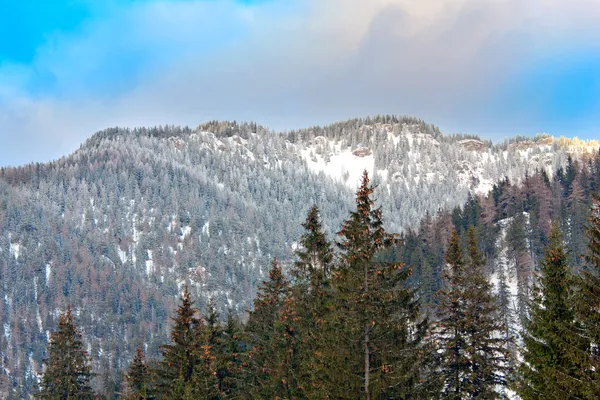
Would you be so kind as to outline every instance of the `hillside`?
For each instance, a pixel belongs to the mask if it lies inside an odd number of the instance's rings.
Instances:
[[[600,148],[600,144],[541,136],[533,139],[517,138],[495,145],[471,135],[444,136],[436,127],[413,118],[382,117],[353,120],[291,132],[277,133],[251,123],[212,122],[194,129],[173,127],[105,130],[94,135],[73,154],[51,163],[0,170],[0,272],[2,280],[0,310],[4,333],[1,339],[2,369],[13,381],[19,397],[35,384],[49,333],[56,326],[58,314],[72,303],[98,372],[109,375],[126,367],[139,343],[145,343],[150,354],[167,341],[169,319],[183,284],[189,283],[195,295],[204,302],[213,297],[220,309],[231,308],[240,315],[250,307],[257,284],[266,274],[272,258],[290,262],[307,210],[314,202],[320,207],[326,230],[331,238],[351,208],[361,172],[366,169],[380,186],[377,193],[390,232],[416,228],[423,218],[465,203],[470,192],[486,195],[505,177],[514,185],[540,169],[549,175],[567,164],[569,154],[575,161]]]

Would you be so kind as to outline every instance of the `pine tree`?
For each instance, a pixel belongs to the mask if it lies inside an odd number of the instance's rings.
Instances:
[[[575,303],[576,316],[581,325],[581,339],[586,341],[589,345],[584,352],[571,352],[572,362],[581,366],[582,383],[582,397],[589,399],[597,398],[600,391],[600,199],[596,198],[593,203],[591,214],[587,228],[588,248],[587,262],[589,266],[575,281],[577,289]]]
[[[578,330],[574,323],[574,311],[572,305],[572,279],[567,261],[567,256],[558,224],[554,224],[550,238],[550,242],[545,252],[545,258],[541,266],[541,275],[535,287],[529,311],[530,316],[524,327],[523,338],[524,343],[523,356],[524,360],[519,369],[517,391],[524,400],[533,399],[572,399],[579,398],[578,366],[572,362],[570,354],[582,347],[573,333]]]
[[[405,286],[411,271],[401,264],[382,262],[379,258],[383,250],[399,244],[398,235],[387,233],[384,228],[381,208],[375,207],[375,202],[371,197],[375,190],[365,170],[361,185],[356,194],[356,209],[342,225],[338,246],[343,253],[340,264],[333,277],[336,298],[335,310],[328,323],[332,328],[327,333],[335,335],[330,351],[329,366],[330,375],[329,396],[337,398],[353,397],[362,392],[364,398],[413,398],[418,394],[421,369],[421,348],[427,322],[419,320],[420,310],[413,291]]]
[[[293,268],[293,274],[296,279],[309,281],[313,285],[319,285],[319,282],[329,277],[333,255],[331,246],[323,231],[318,207],[314,204],[309,210],[306,221],[302,225],[306,232],[300,238],[300,247],[295,253],[298,259]]]
[[[126,399],[135,400],[145,400],[151,398],[150,393],[150,384],[151,380],[150,371],[145,359],[145,355],[140,346],[136,349],[136,354],[129,367],[126,376],[127,384],[130,392]]]
[[[284,314],[292,311],[289,305],[290,286],[276,260],[274,260],[270,272],[268,281],[264,281],[259,288],[257,296],[254,302],[254,309],[250,314],[246,332],[251,346],[247,358],[247,374],[246,384],[251,395],[256,398],[291,398],[296,397],[295,391],[298,386],[295,377],[294,370],[297,366],[295,359],[290,360],[288,352],[294,354],[299,343],[294,340],[294,331],[287,324],[288,317]]]
[[[217,355],[217,378],[219,382],[220,392],[223,398],[234,397],[243,389],[242,374],[242,370],[243,354],[245,350],[245,346],[241,338],[242,328],[241,324],[230,309],[228,312],[226,322],[222,332],[222,339],[220,349]]]
[[[300,249],[295,252],[298,259],[291,271],[294,278],[291,294],[284,313],[287,324],[294,327],[294,340],[302,342],[298,353],[299,364],[295,371],[296,375],[311,397],[322,397],[323,381],[326,374],[324,370],[325,366],[321,357],[327,345],[323,340],[323,322],[329,312],[331,296],[330,274],[333,256],[331,245],[323,232],[317,206],[313,206],[309,211],[306,220],[302,225],[305,231],[300,240]]]
[[[504,329],[490,285],[483,272],[485,261],[478,248],[474,227],[470,226],[467,232],[467,257],[465,263],[464,286],[464,318],[463,325],[465,336],[465,353],[468,359],[468,368],[465,378],[464,393],[463,398],[480,398],[489,399],[498,398],[498,393],[494,390],[499,386],[506,386],[506,376],[508,372],[508,359],[505,340],[502,336]]]
[[[500,317],[500,321],[503,328],[502,336],[505,341],[506,351],[509,357],[508,362],[509,369],[508,374],[509,381],[510,381],[517,365],[517,349],[516,338],[518,333],[515,329],[516,323],[516,308],[513,296],[507,283],[508,276],[504,265],[499,265],[498,280],[498,305]]]
[[[222,329],[219,323],[219,316],[215,304],[214,299],[210,298],[209,300],[206,320],[200,331],[199,338],[199,343],[196,349],[197,364],[195,365],[190,392],[196,398],[200,398],[210,400],[215,400],[221,398],[220,384],[217,373],[218,367],[218,356],[221,349]]]
[[[58,330],[51,335],[48,350],[48,357],[45,362],[46,366],[42,379],[40,392],[35,397],[42,399],[80,399],[84,400],[94,398],[94,394],[91,388],[90,383],[92,376],[89,357],[84,350],[81,335],[74,323],[69,305],[66,312],[59,317]]]
[[[447,250],[444,258],[447,269],[444,274],[445,284],[439,295],[440,316],[438,326],[438,343],[443,352],[441,368],[441,373],[445,383],[444,388],[444,396],[450,399],[462,399],[465,392],[465,377],[469,371],[469,361],[466,353],[467,341],[465,334],[466,327],[465,302],[465,279],[464,262],[458,234],[455,229],[451,235]]]
[[[182,396],[185,391],[189,381],[191,381],[195,366],[199,363],[199,359],[200,333],[203,327],[203,322],[195,315],[199,312],[193,305],[190,292],[186,286],[180,299],[181,303],[177,311],[177,317],[173,318],[174,324],[171,330],[171,344],[163,345],[161,349],[163,357],[159,364],[156,372],[157,378],[157,392],[174,396]]]

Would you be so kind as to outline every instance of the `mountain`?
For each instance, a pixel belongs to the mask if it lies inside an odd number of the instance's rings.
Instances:
[[[264,277],[273,258],[286,262],[292,260],[307,209],[317,203],[331,239],[352,207],[353,193],[365,168],[374,178],[389,231],[407,232],[423,219],[464,204],[470,193],[486,194],[505,178],[514,185],[538,170],[549,174],[599,148],[600,142],[587,142],[542,135],[532,139],[517,137],[497,145],[471,135],[443,135],[435,126],[411,117],[379,116],[288,132],[273,132],[254,123],[211,122],[194,129],[168,126],[133,130],[116,128],[96,133],[75,152],[54,162],[0,170],[0,267],[1,289],[0,316],[5,334],[0,338],[1,368],[12,380],[17,398],[35,387],[50,331],[55,328],[59,314],[71,303],[98,373],[109,375],[124,369],[142,343],[153,357],[159,344],[167,343],[171,315],[182,287],[187,284],[203,304],[212,297],[221,309],[231,308],[240,315],[251,306],[257,283]]]
[[[463,206],[439,213],[436,217],[423,220],[418,229],[412,230],[404,236],[404,243],[397,256],[412,268],[412,286],[419,288],[421,299],[435,318],[437,310],[437,292],[443,285],[443,277],[448,271],[443,258],[452,230],[457,229],[463,244],[468,240],[467,231],[471,225],[475,228],[480,246],[486,256],[485,268],[486,276],[492,285],[500,311],[501,322],[507,327],[503,335],[514,342],[508,347],[513,368],[523,361],[523,328],[531,316],[530,309],[534,284],[540,285],[541,265],[544,260],[546,248],[550,245],[552,224],[557,224],[562,234],[562,243],[566,250],[566,265],[575,277],[586,271],[594,276],[596,272],[592,263],[587,259],[589,238],[585,230],[590,226],[594,208],[593,197],[600,195],[600,151],[577,159],[569,158],[566,167],[560,167],[551,176],[542,171],[528,176],[519,184],[512,184],[507,180],[503,180],[494,185],[489,196],[472,196]],[[507,398],[517,398],[513,392],[506,390]]]

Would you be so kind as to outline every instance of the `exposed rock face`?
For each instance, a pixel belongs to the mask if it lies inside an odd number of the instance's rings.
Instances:
[[[366,147],[362,147],[353,151],[352,154],[358,157],[363,157],[371,155],[372,153],[370,149]]]
[[[459,142],[459,144],[464,148],[469,151],[481,151],[485,150],[486,146],[482,141],[474,139],[466,139]]]

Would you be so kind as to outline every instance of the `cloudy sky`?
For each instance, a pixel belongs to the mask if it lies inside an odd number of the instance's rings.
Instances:
[[[209,119],[254,120],[279,131],[361,116],[389,113],[416,116],[438,125],[446,133],[465,132],[496,140],[517,134],[533,135],[540,132],[600,139],[600,4],[595,0],[109,0],[0,0],[0,166],[53,159],[75,150],[90,134],[105,127],[174,124],[194,126]]]

